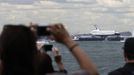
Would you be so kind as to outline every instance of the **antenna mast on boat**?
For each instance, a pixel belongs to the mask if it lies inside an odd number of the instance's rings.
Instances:
[[[101,30],[97,27],[96,23],[94,26],[96,29],[97,30]]]

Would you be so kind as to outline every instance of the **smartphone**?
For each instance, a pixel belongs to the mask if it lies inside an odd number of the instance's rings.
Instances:
[[[48,26],[38,26],[37,29],[37,35],[40,36],[46,36],[50,35],[50,32],[47,31]]]
[[[44,45],[43,48],[46,52],[48,51],[52,51],[53,45]]]

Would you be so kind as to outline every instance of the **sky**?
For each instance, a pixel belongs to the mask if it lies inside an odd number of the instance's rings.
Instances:
[[[54,23],[63,23],[69,32],[74,34],[79,33],[88,33],[96,28],[93,26],[96,25],[102,30],[114,30],[118,32],[127,31],[133,31],[134,29],[134,0],[0,0],[0,31],[1,31],[4,24],[24,24],[28,25],[30,22],[37,23],[40,25],[46,25]]]

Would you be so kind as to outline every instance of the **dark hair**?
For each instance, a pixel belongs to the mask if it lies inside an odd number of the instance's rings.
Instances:
[[[42,57],[43,57],[42,63],[41,61],[40,64],[38,66],[38,71],[37,69],[38,75],[44,75],[48,73],[52,73],[55,72],[52,64],[52,60],[50,56],[49,55],[45,53],[45,55],[44,53]]]
[[[2,32],[0,39],[0,43],[1,55],[1,61],[2,59],[4,69],[2,73],[4,75],[22,75],[27,74],[32,75],[34,71],[33,64],[34,52],[35,54],[36,48],[36,39],[30,29],[30,28],[27,27],[23,25],[15,25],[7,24],[9,25],[5,25]]]
[[[125,56],[129,59],[127,60],[134,60],[134,38],[129,38],[127,39],[126,40],[124,46],[124,52]]]

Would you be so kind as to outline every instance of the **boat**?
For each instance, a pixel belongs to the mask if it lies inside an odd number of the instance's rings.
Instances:
[[[120,33],[113,30],[101,30],[96,26],[98,25],[94,25],[94,26],[96,29],[91,31],[89,34],[78,34],[73,36],[73,40],[80,41],[106,41],[104,40],[109,41],[120,41],[124,39],[125,38],[121,37]]]

